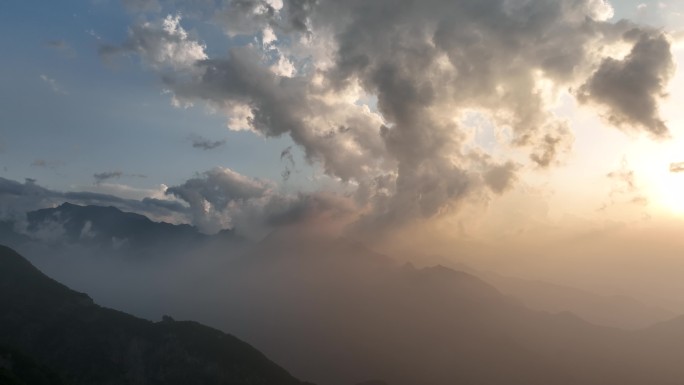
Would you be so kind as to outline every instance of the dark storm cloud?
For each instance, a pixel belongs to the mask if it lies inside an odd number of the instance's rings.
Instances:
[[[484,179],[488,187],[497,194],[501,194],[512,187],[517,179],[517,171],[519,166],[511,162],[508,162],[504,164],[492,166],[484,175]]]
[[[588,100],[604,104],[608,109],[608,119],[617,126],[629,126],[643,129],[658,137],[668,136],[669,130],[665,123],[660,117],[658,109],[658,100],[665,95],[666,85],[674,70],[674,64],[669,41],[662,33],[634,29],[625,33],[624,37],[626,41],[635,42],[630,54],[622,60],[607,58],[603,61],[598,69],[580,90],[581,100]]]
[[[310,24],[311,26],[310,16],[318,2],[317,0],[286,0],[285,2],[289,23],[291,27],[298,31],[310,33]]]
[[[293,170],[296,166],[292,152],[292,148],[293,147],[289,146],[282,151],[280,156],[281,162],[285,162],[285,167],[281,174],[284,181],[288,180]]]

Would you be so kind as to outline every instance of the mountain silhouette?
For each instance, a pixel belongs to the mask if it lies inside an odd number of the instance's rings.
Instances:
[[[9,346],[26,354],[59,373],[66,383],[75,385],[120,384],[151,384],[206,385],[217,384],[252,385],[299,385],[303,384],[249,345],[232,336],[194,322],[178,322],[168,317],[156,323],[137,318],[127,314],[98,306],[87,295],[73,291],[44,275],[13,250],[0,245],[0,345]]]
[[[5,385],[66,385],[65,383],[56,372],[38,363],[30,357],[16,350],[0,346],[0,384]]]
[[[249,301],[242,301],[228,290],[222,300],[226,307],[242,309],[213,319],[213,323],[235,331],[292,371],[320,383],[339,385],[359,382],[369,378],[379,378],[393,385],[505,384],[510,385],[602,385],[681,384],[684,368],[680,364],[684,346],[684,333],[658,333],[654,330],[629,331],[592,324],[568,312],[554,314],[530,309],[473,275],[441,266],[418,268],[411,265],[400,265],[359,245],[343,241],[318,239],[313,244],[290,233],[280,233],[268,238],[244,257],[245,263],[227,266],[224,276],[236,293],[250,293]],[[287,349],[296,344],[297,350]]]
[[[533,309],[557,313],[565,311],[569,311],[590,322],[600,325],[616,327],[629,330],[636,330],[645,328],[673,318],[677,315],[660,307],[647,305],[631,297],[615,295],[611,296],[598,294],[575,288],[536,280],[530,280],[489,273],[473,273],[496,287],[504,293],[520,300],[527,306]]]
[[[90,206],[81,206],[68,203],[64,203],[56,208],[47,208],[27,213],[28,227],[28,233],[39,231],[43,227],[54,223],[61,225],[64,231],[62,239],[72,242],[80,240],[91,240],[99,243],[110,242],[114,239],[123,242],[127,242],[132,246],[142,247],[148,244],[168,242],[172,240],[191,242],[199,240],[206,237],[190,225],[177,225],[161,222],[153,222],[145,216],[139,214],[124,212],[114,207]]]
[[[497,285],[488,283],[475,274],[440,266],[417,268],[410,264],[403,265],[358,243],[316,235],[294,228],[281,228],[257,244],[249,244],[239,253],[231,253],[233,242],[209,256],[194,252],[180,262],[178,272],[166,275],[142,274],[137,280],[131,274],[123,284],[119,275],[98,274],[90,282],[81,281],[77,287],[92,293],[103,288],[117,288],[121,306],[136,312],[147,307],[169,308],[171,313],[184,315],[231,332],[255,347],[299,377],[327,385],[350,385],[373,379],[381,379],[392,385],[442,385],[465,384],[510,385],[681,385],[684,374],[684,320],[676,319],[636,331],[596,325],[560,308],[550,312],[530,309],[519,300],[504,294]],[[50,298],[60,290],[49,290],[35,297],[36,309],[51,309],[47,314],[62,313],[51,304],[64,302]],[[156,325],[145,346],[157,346],[159,331],[190,324],[167,320]],[[41,347],[56,345],[15,345],[43,362],[56,358],[38,356]],[[167,272],[173,268],[163,259],[147,265],[147,272]],[[65,265],[65,271],[80,272],[78,262],[62,258],[56,262]],[[137,271],[142,264],[125,262],[118,272]],[[88,308],[94,306],[86,295],[77,301],[73,295],[68,303],[81,303]],[[1,325],[3,331],[28,327],[22,324]],[[116,354],[132,349],[110,342]],[[156,243],[145,252],[164,255]],[[89,276],[85,269],[79,274],[66,274],[61,277]],[[85,354],[80,357],[87,363],[90,356]],[[87,258],[92,263],[102,263],[97,259]],[[155,291],[155,296],[140,295]]]

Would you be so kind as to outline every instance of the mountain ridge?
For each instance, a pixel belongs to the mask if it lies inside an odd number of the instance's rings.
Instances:
[[[81,205],[65,202],[55,207],[38,209],[26,213],[25,221],[5,221],[0,223],[0,241],[18,249],[32,242],[40,242],[56,246],[71,245],[76,244],[91,247],[97,247],[103,251],[126,251],[140,257],[160,249],[164,251],[188,250],[197,245],[209,242],[218,243],[243,243],[245,239],[229,229],[222,230],[215,234],[205,234],[190,224],[174,224],[162,221],[154,221],[144,215],[125,211],[113,206]]]
[[[238,255],[215,254],[202,259],[200,252],[180,265],[182,276],[171,274],[162,294],[166,296],[165,306],[179,306],[171,311],[185,311],[185,315],[236,334],[301,377],[332,385],[346,385],[370,378],[381,378],[393,385],[446,385],[456,383],[476,383],[518,385],[554,384],[559,385],[641,385],[646,382],[661,385],[680,384],[684,369],[670,361],[684,354],[684,342],[677,331],[677,325],[635,333],[589,323],[569,312],[554,314],[529,309],[474,274],[440,266],[417,268],[399,263],[358,244],[342,239],[300,237],[291,230],[277,232]],[[155,289],[161,283],[142,275],[137,290]],[[123,299],[141,306],[148,305],[132,290]],[[97,276],[97,280],[108,279],[114,288],[123,288],[114,275]],[[100,282],[77,286],[88,292]],[[126,262],[123,267],[134,269],[142,264]],[[144,348],[126,346],[134,352]],[[77,260],[72,269],[80,268]]]
[[[14,347],[37,358],[49,367],[58,368],[68,382],[75,385],[118,384],[196,384],[201,385],[217,384],[305,385],[248,344],[232,336],[191,321],[176,322],[168,318],[156,323],[131,316],[122,312],[97,306],[86,294],[76,292],[42,274],[39,270],[7,246],[0,246],[0,305],[3,311],[0,315],[0,344]]]

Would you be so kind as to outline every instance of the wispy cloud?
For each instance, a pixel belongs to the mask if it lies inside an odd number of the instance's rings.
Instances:
[[[85,31],[86,33],[98,41],[103,39],[102,38],[98,33],[96,33],[94,29],[90,29]]]
[[[48,85],[54,93],[65,95],[67,95],[68,94],[55,79],[48,76],[44,74],[40,74],[40,79]]]
[[[191,139],[193,148],[196,148],[204,150],[212,150],[220,147],[226,144],[226,139],[220,140],[212,140],[196,135],[194,135],[189,138]]]
[[[119,179],[122,177],[146,178],[148,176],[141,174],[126,174],[121,171],[115,170],[117,171],[109,171],[98,173],[93,174],[93,178],[95,179],[95,184],[100,184],[109,180],[115,179]]]
[[[292,171],[294,170],[296,166],[292,152],[292,146],[288,146],[288,147],[284,149],[281,153],[280,157],[281,161],[285,163],[285,167],[281,174],[284,181],[287,181],[291,175]]]
[[[107,171],[109,172],[104,172],[92,174],[95,180],[95,183],[98,184],[111,179],[118,179],[124,174],[120,171]]]
[[[64,165],[63,161],[53,160],[39,159],[35,159],[31,164],[32,167],[44,168],[53,169],[53,170],[58,168]]]
[[[618,204],[627,204],[641,206],[647,206],[649,202],[648,198],[643,194],[635,176],[635,172],[631,169],[627,160],[623,159],[621,163],[620,168],[605,175],[610,182],[609,202],[604,204],[598,211],[606,210],[611,206]]]
[[[684,172],[684,162],[677,162],[675,163],[671,163],[669,167],[670,172],[673,173],[680,173]]]
[[[46,46],[59,52],[67,56],[71,57],[75,56],[75,51],[73,47],[69,43],[64,40],[58,39],[53,40],[49,40],[46,42]]]
[[[203,44],[193,39],[190,35],[180,24],[181,16],[168,15],[165,19],[154,22],[148,22],[140,23],[131,27],[128,40],[120,45],[101,44],[99,48],[99,54],[106,59],[120,55],[137,54],[150,66],[157,69],[173,69],[179,71],[189,71],[193,70],[195,63],[208,58]]]

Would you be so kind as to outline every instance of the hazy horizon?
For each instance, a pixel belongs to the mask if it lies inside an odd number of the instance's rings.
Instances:
[[[49,2],[26,0],[0,4],[0,38],[4,51],[0,72],[0,242],[16,249],[46,274],[108,306],[150,319],[174,312],[241,337],[299,374],[327,384],[326,371],[345,373],[335,385],[372,378],[374,371],[391,374],[394,381],[425,376],[446,362],[449,354],[466,359],[453,345],[480,321],[473,345],[504,346],[500,352],[476,351],[522,376],[528,361],[513,359],[517,348],[543,355],[569,345],[547,369],[564,372],[596,333],[611,346],[596,355],[644,362],[643,375],[667,363],[609,351],[629,345],[635,335],[657,335],[684,313],[684,164],[684,2],[680,0],[423,0],[100,0]],[[416,368],[402,367],[413,358],[392,351],[402,347],[425,355]],[[499,379],[481,367],[462,378]],[[296,336],[310,353],[290,351]],[[552,333],[560,329],[578,338],[576,344]],[[450,321],[463,327],[440,340]],[[275,318],[283,319],[282,336],[270,329]],[[402,306],[430,316],[400,315]],[[473,313],[446,306],[452,298]],[[451,376],[435,377],[424,383],[443,384]],[[535,334],[524,322],[548,328]],[[322,355],[309,361],[316,348]]]

